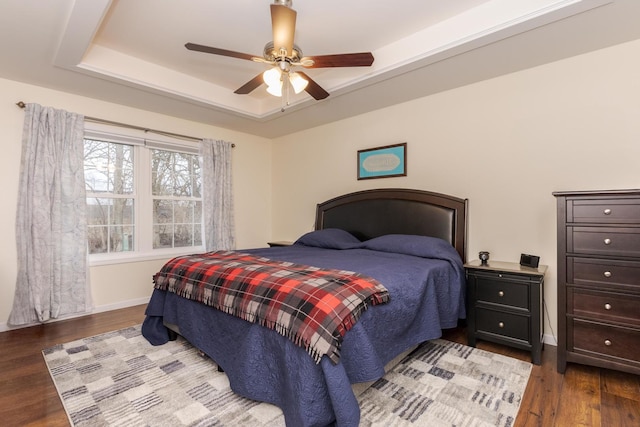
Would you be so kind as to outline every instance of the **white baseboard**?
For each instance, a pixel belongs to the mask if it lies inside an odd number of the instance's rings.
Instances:
[[[543,343],[546,344],[553,346],[557,346],[557,340],[555,336],[547,334],[543,334]]]
[[[149,297],[145,297],[136,299],[118,302],[118,303],[103,305],[95,307],[91,312],[62,316],[59,318],[51,320],[45,323],[50,323],[69,319],[83,317],[88,315],[120,309],[148,303],[149,301]],[[0,324],[0,332],[2,332],[34,326],[40,325],[42,323],[37,323],[15,326],[10,326],[5,322]]]

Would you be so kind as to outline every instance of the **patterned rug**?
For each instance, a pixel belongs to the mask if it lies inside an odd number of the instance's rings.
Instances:
[[[182,339],[154,348],[140,335],[140,325],[44,349],[43,354],[72,426],[259,426],[270,427],[285,426],[282,412],[274,406],[249,400],[236,395],[230,389],[226,375],[217,371],[215,363],[209,359],[201,357],[196,349]],[[532,367],[529,363],[443,340],[433,340],[422,345],[359,396],[362,426],[511,426],[515,419]]]

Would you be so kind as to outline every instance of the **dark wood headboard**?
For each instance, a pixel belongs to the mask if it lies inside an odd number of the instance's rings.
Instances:
[[[317,205],[315,229],[336,228],[346,230],[361,240],[365,240],[387,234],[405,234],[438,237],[451,243],[456,249],[465,263],[466,259],[467,207],[468,200],[432,192],[410,189],[402,189],[393,188],[360,191],[339,196]]]

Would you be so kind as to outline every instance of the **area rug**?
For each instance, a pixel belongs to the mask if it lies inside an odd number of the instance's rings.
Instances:
[[[199,426],[253,426],[276,427],[285,426],[283,414],[276,406],[243,398],[231,392],[226,374],[217,371],[217,365],[182,339],[158,347],[151,346],[141,334],[140,325],[44,349],[43,355],[72,426]],[[443,340],[434,340],[423,344],[383,377],[358,396],[361,409],[361,426],[511,426],[515,420],[532,367],[530,363]]]

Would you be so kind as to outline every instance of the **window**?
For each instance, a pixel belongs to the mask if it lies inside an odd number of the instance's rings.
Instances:
[[[196,155],[191,154],[154,149],[151,154],[152,174],[153,220],[153,248],[181,247],[200,246],[202,242],[201,228],[202,224],[202,206],[200,182],[200,168],[199,159]]]
[[[202,209],[201,168],[196,144],[158,142],[95,131],[85,131],[85,150],[84,169],[87,197],[88,249],[92,262],[120,262],[147,257],[151,258],[168,255],[202,250]]]
[[[134,210],[135,206],[134,179],[134,146],[89,139],[84,140],[84,168],[87,198],[88,248],[90,254],[134,251]]]

